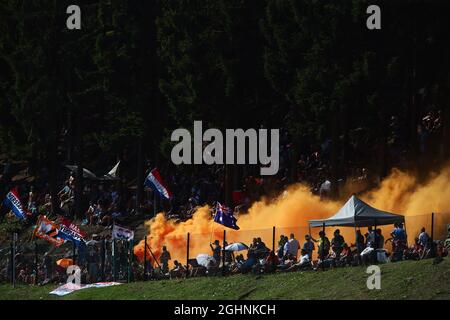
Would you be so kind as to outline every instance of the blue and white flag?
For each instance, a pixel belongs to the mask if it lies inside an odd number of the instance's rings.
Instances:
[[[6,196],[6,197],[3,203],[7,207],[19,218],[24,220],[27,218],[27,214],[23,208],[16,188],[13,188]]]
[[[240,229],[237,225],[237,220],[234,216],[233,211],[228,207],[221,205],[218,201],[215,210],[215,212],[214,221],[226,227],[231,228],[235,230],[239,230]]]
[[[156,168],[152,170],[151,171],[144,181],[144,185],[147,187],[151,188],[152,190],[156,192],[162,197],[166,199],[170,199],[172,196],[172,194],[162,179],[157,169]]]
[[[77,247],[84,245],[85,245],[85,240],[83,239],[87,236],[86,235],[83,231],[81,231],[77,225],[68,220],[63,218],[59,228],[57,236],[62,239],[73,242]]]

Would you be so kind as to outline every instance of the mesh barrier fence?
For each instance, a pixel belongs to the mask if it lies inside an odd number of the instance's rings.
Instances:
[[[176,269],[175,260],[181,264],[183,268],[189,264],[190,274],[199,275],[203,272],[194,273],[199,267],[198,256],[214,256],[214,243],[217,239],[223,248],[224,235],[223,228],[219,225],[210,232],[189,234],[189,242],[187,234],[174,236],[166,236],[156,247],[149,237],[145,255],[133,254],[135,243],[124,240],[113,240],[88,241],[86,247],[75,248],[72,243],[67,242],[57,249],[43,240],[25,239],[16,240],[15,248],[12,243],[3,243],[0,247],[0,283],[12,282],[14,276],[16,283],[43,284],[48,282],[57,283],[65,283],[67,279],[67,265],[74,264],[81,268],[81,283],[91,283],[101,281],[117,281],[124,282],[165,278],[169,275],[175,277],[179,276],[183,273]],[[315,240],[320,239],[318,234],[323,228],[310,228],[306,226],[280,227],[250,230],[226,230],[225,239],[228,244],[240,242],[250,246],[254,239],[260,238],[268,250],[273,250],[277,255],[280,251],[280,242],[281,236],[290,237],[292,233],[299,242],[301,248],[305,240],[305,235],[310,234]],[[414,240],[424,227],[428,234],[436,240],[444,241],[449,238],[450,213],[436,213],[411,216],[405,217],[405,226],[408,237],[408,245],[414,244]],[[331,241],[334,230],[339,229],[347,244],[351,246],[355,244],[355,227],[328,227],[324,229],[327,236]],[[392,251],[392,244],[389,240],[393,225],[379,226],[385,241],[385,249]],[[243,259],[247,260],[247,250],[233,251],[230,258],[226,255],[226,260],[231,259],[235,261],[241,254]],[[165,264],[160,256],[162,251],[164,245],[170,254],[170,259]],[[209,274],[220,273],[221,262],[217,262],[218,270]],[[313,259],[317,259],[317,242],[313,255]],[[12,258],[13,249],[15,253],[14,259],[15,267],[13,269]],[[367,233],[367,228],[360,228],[363,235]]]

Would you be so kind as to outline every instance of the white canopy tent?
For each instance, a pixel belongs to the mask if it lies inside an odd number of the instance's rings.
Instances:
[[[99,177],[91,171],[85,168],[83,168],[83,178],[87,179],[96,180],[119,180],[118,172],[120,163],[120,160],[109,172],[101,177]],[[78,166],[76,165],[66,165],[66,169],[67,168],[73,172],[77,172]]]
[[[385,225],[392,224],[396,222],[404,222],[404,216],[376,209],[366,203],[354,195],[353,195],[335,215],[327,219],[315,220],[309,220],[310,227],[342,226],[355,227],[363,227]]]
[[[94,173],[89,170],[85,168],[83,168],[83,178],[92,179],[97,179],[97,177]],[[76,165],[66,165],[66,169],[67,168],[73,172],[76,172],[78,168],[78,166]]]

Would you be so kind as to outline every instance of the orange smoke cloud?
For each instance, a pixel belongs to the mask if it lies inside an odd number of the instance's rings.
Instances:
[[[337,212],[347,199],[339,201],[321,201],[319,197],[312,194],[306,186],[299,184],[294,184],[286,189],[278,198],[270,200],[263,199],[254,203],[246,214],[242,214],[238,218],[239,231],[227,229],[226,238],[228,242],[240,241],[249,244],[254,237],[261,237],[268,247],[272,248],[272,226],[276,227],[276,242],[281,234],[287,235],[293,231],[298,239],[309,233],[308,220],[326,218]],[[366,193],[361,196],[364,201],[379,209],[407,215],[406,223],[408,233],[414,236],[423,225],[429,229],[430,213],[436,212],[436,222],[443,225],[448,222],[443,219],[445,213],[450,213],[450,165],[446,168],[432,175],[424,184],[419,184],[414,176],[405,172],[396,169],[381,183],[379,187]],[[223,240],[223,226],[213,222],[209,206],[205,206],[198,209],[189,221],[178,223],[165,219],[162,213],[158,214],[155,218],[146,222],[149,231],[148,244],[156,258],[159,257],[162,246],[166,245],[172,256],[172,261],[176,259],[184,262],[186,258],[186,247],[187,233],[190,232],[190,257],[192,258],[201,253],[210,253],[209,243],[216,239]],[[144,240],[134,247],[135,255],[142,261],[144,253]],[[347,238],[349,243],[354,241],[354,231],[349,228],[341,228],[343,235]],[[387,239],[391,227],[382,230]],[[313,230],[313,235],[317,235],[317,230]]]

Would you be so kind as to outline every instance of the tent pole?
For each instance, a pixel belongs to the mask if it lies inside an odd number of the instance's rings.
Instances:
[[[431,240],[434,241],[434,212],[432,212],[431,215]],[[405,234],[406,232],[406,222],[405,224]]]
[[[374,223],[374,238],[375,242],[374,246],[375,246],[374,248],[375,250],[378,249],[378,244],[376,240],[377,238],[377,222],[375,218]]]
[[[354,226],[355,234],[355,243],[357,251],[358,257],[358,263],[359,265],[360,253],[358,242],[358,236],[357,232],[356,221]]]
[[[374,263],[375,263],[379,262],[377,260],[377,251],[378,247],[377,236],[377,221],[375,218],[374,222],[375,226],[374,227],[374,243],[375,241],[374,246],[375,251],[374,258]]]

